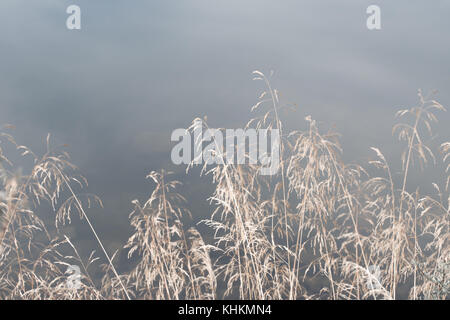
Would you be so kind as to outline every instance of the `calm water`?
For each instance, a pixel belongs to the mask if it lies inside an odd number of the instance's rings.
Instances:
[[[417,88],[440,90],[436,98],[445,105],[450,105],[450,19],[450,1],[421,1],[376,1],[382,8],[382,31],[369,31],[366,27],[366,7],[374,1],[234,1],[121,1],[1,0],[0,5],[0,123],[13,123],[16,127],[14,134],[20,143],[42,152],[46,134],[51,133],[56,143],[66,143],[73,160],[90,182],[89,191],[103,197],[105,209],[91,211],[96,225],[110,250],[120,246],[129,235],[127,221],[132,199],[144,200],[152,186],[144,179],[147,171],[173,167],[170,161],[170,134],[174,129],[188,126],[194,117],[207,115],[212,127],[241,128],[251,116],[250,110],[262,89],[262,84],[251,80],[251,73],[255,68],[267,73],[274,69],[273,85],[280,90],[284,102],[298,104],[297,112],[284,115],[288,128],[305,128],[305,116],[310,115],[319,120],[324,130],[333,127],[342,134],[346,160],[364,161],[370,155],[369,146],[380,146],[391,157],[397,155],[398,145],[394,144],[390,131],[396,109],[415,104]],[[186,185],[183,190],[196,217],[207,214],[208,179],[180,175]],[[74,2],[82,9],[82,29],[77,31],[66,30],[66,7]],[[80,226],[67,229],[77,243],[88,251],[95,246],[88,230]],[[449,114],[441,116],[436,142],[450,138]]]

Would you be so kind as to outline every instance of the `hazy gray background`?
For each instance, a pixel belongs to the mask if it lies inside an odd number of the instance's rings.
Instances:
[[[450,0],[344,1],[279,1],[244,0],[210,1],[124,1],[0,0],[0,123],[15,124],[14,135],[20,143],[42,152],[46,134],[50,132],[56,143],[66,143],[73,160],[90,182],[89,191],[102,197],[106,208],[90,212],[102,238],[111,250],[125,241],[129,235],[127,220],[133,198],[143,200],[152,187],[144,178],[149,171],[170,167],[170,133],[176,128],[188,126],[193,117],[207,115],[212,127],[242,127],[251,116],[250,110],[262,88],[262,83],[251,81],[251,71],[258,69],[267,73],[274,69],[274,86],[281,91],[283,101],[298,104],[298,111],[285,117],[290,128],[305,128],[304,117],[309,114],[320,121],[324,130],[333,126],[342,134],[346,160],[364,161],[370,154],[369,146],[380,146],[392,158],[399,146],[394,143],[390,131],[396,109],[415,104],[417,88],[440,90],[437,98],[445,105],[450,106]],[[207,179],[180,175],[187,186],[183,189],[196,216],[206,215]],[[382,31],[369,31],[366,27],[366,7],[376,3],[382,8]],[[82,8],[82,31],[66,30],[66,7],[75,3]],[[86,249],[96,247],[89,232],[81,227],[71,231],[76,243]],[[441,115],[436,142],[449,139],[449,114]]]

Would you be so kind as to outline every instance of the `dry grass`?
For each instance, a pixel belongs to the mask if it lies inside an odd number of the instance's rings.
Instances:
[[[419,92],[418,106],[399,111],[393,133],[404,145],[401,174],[394,174],[391,165],[380,149],[373,147],[374,159],[365,164],[344,164],[337,133],[321,133],[315,120],[307,116],[308,130],[286,133],[278,111],[283,108],[267,77],[260,72],[255,72],[255,79],[264,81],[265,91],[252,109],[263,114],[247,123],[247,127],[279,129],[282,134],[280,170],[276,176],[259,176],[260,164],[233,165],[224,160],[222,165],[203,165],[201,173],[211,177],[215,189],[210,199],[212,211],[210,218],[204,221],[214,235],[212,243],[207,244],[195,228],[186,228],[182,222],[190,216],[185,199],[177,192],[180,182],[171,179],[171,174],[152,172],[147,176],[156,184],[150,196],[143,204],[136,200],[129,220],[134,231],[124,248],[134,265],[130,272],[119,275],[114,265],[114,256],[109,256],[86,213],[92,204],[102,205],[96,196],[75,192],[88,184],[83,177],[78,177],[66,153],[47,144],[47,152],[40,158],[25,147],[16,144],[10,135],[2,134],[2,144],[12,144],[25,156],[33,158],[34,166],[28,175],[14,174],[14,166],[1,151],[0,236],[0,299],[220,299],[230,297],[245,299],[449,299],[450,142],[442,143],[439,150],[434,151],[424,143],[444,106]],[[93,253],[83,260],[74,245],[62,232],[75,212],[87,223],[95,238],[102,254],[98,259]],[[420,188],[409,183],[412,172],[418,166],[434,165],[440,161],[444,166],[445,185],[432,184],[436,194],[422,194]],[[71,264],[81,265],[81,287],[75,290],[68,287],[66,269]],[[37,214],[38,208],[47,202],[54,213],[54,223],[46,224]],[[100,257],[103,261],[103,280],[93,279],[91,268]],[[188,131],[207,126],[207,122],[196,118]],[[216,156],[226,158],[225,152]]]

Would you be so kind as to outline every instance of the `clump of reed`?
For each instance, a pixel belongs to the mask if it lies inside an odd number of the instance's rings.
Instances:
[[[135,252],[140,256],[139,262],[134,269],[126,278],[132,290],[138,297],[146,299],[215,299],[216,281],[209,253],[210,247],[206,245],[198,231],[194,227],[184,231],[182,220],[183,216],[190,213],[182,206],[186,203],[184,197],[177,193],[176,189],[180,182],[173,180],[167,180],[171,173],[163,173],[152,172],[146,177],[153,180],[156,185],[149,199],[142,206],[138,200],[133,201],[134,210],[131,215],[131,224],[134,229],[134,233],[129,239],[125,247],[129,250],[127,256],[131,257]]]
[[[101,293],[96,288],[89,275],[88,267],[96,259],[92,256],[83,262],[77,251],[68,238],[61,236],[55,236],[55,230],[50,230],[44,220],[39,217],[35,209],[46,202],[55,214],[55,229],[59,229],[60,225],[70,219],[70,213],[75,210],[82,211],[82,200],[87,205],[100,200],[94,196],[73,193],[72,184],[77,184],[81,186],[85,183],[85,179],[72,174],[76,168],[70,162],[67,153],[63,151],[51,149],[48,135],[47,140],[47,151],[43,156],[39,157],[26,147],[17,144],[10,134],[1,133],[2,144],[9,143],[20,151],[22,156],[31,157],[33,164],[31,172],[27,174],[17,174],[12,163],[0,151],[2,164],[1,168],[2,196],[0,204],[0,297],[4,299],[96,299],[101,298]],[[67,286],[67,267],[74,263],[83,265],[84,270],[79,290],[75,290]],[[63,203],[60,198],[67,190],[70,194]],[[74,255],[63,253],[70,252]]]
[[[101,205],[101,200],[92,195],[81,192],[88,182],[79,175],[62,148],[52,149],[47,138],[47,152],[40,158],[27,148],[16,144],[10,135],[2,134],[2,142],[12,144],[25,156],[31,157],[34,163],[30,174],[14,174],[14,166],[1,151],[0,236],[0,299],[220,299],[230,297],[245,299],[449,299],[450,142],[444,142],[437,151],[426,143],[439,114],[446,109],[430,95],[425,97],[419,90],[417,106],[399,111],[393,133],[404,146],[399,174],[380,148],[371,147],[374,158],[367,163],[347,165],[343,160],[338,133],[321,131],[317,122],[309,116],[305,117],[307,128],[303,131],[286,132],[280,110],[287,108],[281,102],[277,91],[263,73],[254,71],[255,80],[263,81],[265,88],[252,110],[261,114],[248,122],[245,128],[278,129],[282,138],[279,146],[280,168],[275,176],[263,176],[259,174],[263,164],[232,164],[225,160],[228,154],[219,147],[215,148],[217,164],[206,163],[201,166],[201,174],[211,177],[214,190],[210,198],[211,215],[201,222],[211,229],[212,240],[206,241],[195,227],[186,228],[185,219],[192,219],[187,201],[178,191],[181,183],[173,179],[171,172],[151,172],[147,177],[155,186],[145,203],[134,199],[130,222],[133,232],[123,249],[130,261],[130,271],[119,274],[114,263],[117,254],[109,255],[86,212],[92,204]],[[75,212],[86,222],[98,244],[101,254],[82,258],[72,241],[64,232],[64,226],[69,225]],[[433,183],[434,194],[422,193],[426,186],[412,186],[410,182],[417,166],[423,167],[439,163],[443,165],[444,184]],[[78,288],[68,287],[66,271],[71,264],[81,265],[81,277]],[[54,213],[54,223],[39,217],[38,210],[45,202]],[[195,119],[187,130],[194,131],[209,128],[205,119]],[[102,260],[103,279],[93,279],[91,268]],[[196,141],[197,145],[212,142],[210,136],[208,141]],[[195,159],[186,169],[196,166]]]

